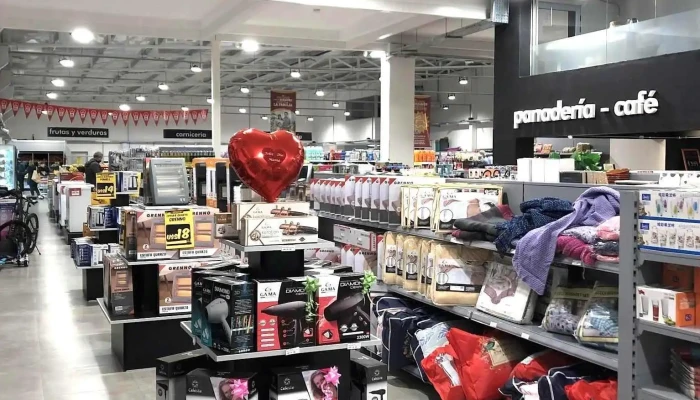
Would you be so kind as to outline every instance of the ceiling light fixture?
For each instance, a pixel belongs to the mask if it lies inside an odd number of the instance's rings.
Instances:
[[[338,108],[340,104],[338,103],[340,102],[335,101],[332,103],[332,107],[337,108]]]
[[[247,109],[245,108],[239,108],[239,113],[247,113]]]
[[[310,122],[314,121],[314,118],[312,117],[307,117],[307,121],[311,121]]]
[[[135,98],[137,101],[142,102],[146,101],[146,96],[142,95],[137,95]]]
[[[250,91],[251,90],[247,87],[244,86],[240,88],[240,91],[245,94],[248,94]]]
[[[214,102],[213,98],[210,97],[206,99],[206,102],[210,104],[214,104]]]
[[[41,113],[45,115],[49,114],[48,113],[48,111],[46,110],[42,110]]]
[[[191,64],[191,66],[190,70],[195,73],[201,73],[203,71],[200,65],[198,64]]]
[[[113,112],[108,112],[108,115],[111,116],[113,115]]]
[[[121,104],[119,107],[120,110],[126,112],[130,110],[132,108],[127,104]]]
[[[297,115],[301,114],[300,113],[300,110],[296,110],[293,112]]]
[[[442,107],[443,110],[449,110],[449,105],[445,104],[443,104]]]
[[[74,29],[71,33],[72,38],[79,43],[86,44],[91,42],[96,38],[93,32],[86,28],[79,27],[79,28]]]
[[[53,100],[57,98],[58,96],[59,95],[55,92],[48,92],[46,95],[48,98]]]
[[[317,96],[321,97],[325,95],[324,91],[320,89],[319,89],[315,91],[316,96]]]
[[[456,94],[454,93],[449,93],[447,98],[449,99],[447,100],[455,100],[456,98]]]
[[[189,107],[185,106],[183,106],[182,105],[181,110],[185,112],[189,111]]]
[[[166,91],[169,90],[169,86],[165,83],[162,82],[158,84],[158,88],[162,91]]]
[[[374,50],[369,52],[369,56],[370,58],[379,59],[384,57],[386,53],[384,51],[378,50]]]
[[[63,87],[65,86],[65,82],[64,80],[59,78],[56,78],[51,81],[51,82],[54,86],[59,87]]]
[[[72,60],[67,58],[61,58],[59,62],[61,66],[65,67],[66,68],[73,68],[75,64],[76,63]]]
[[[344,114],[346,116],[350,116],[351,113],[349,111],[345,111]]]
[[[292,69],[290,75],[293,78],[300,78],[301,76],[300,70],[298,69]]]
[[[268,120],[268,116],[264,115],[260,117],[262,118],[260,119],[264,120]]]
[[[468,84],[468,79],[465,77],[460,77],[459,79],[459,83],[460,85],[464,85]]]
[[[393,35],[391,34],[393,33],[389,33],[379,36],[377,40],[382,40],[387,38]]]
[[[241,46],[242,50],[246,52],[257,52],[259,49],[259,43],[256,41],[251,39],[247,39],[242,41]]]

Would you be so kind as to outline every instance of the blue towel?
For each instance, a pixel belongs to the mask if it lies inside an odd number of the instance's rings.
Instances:
[[[530,231],[518,242],[513,260],[513,265],[519,277],[541,296],[544,292],[549,269],[555,255],[556,245],[556,240],[560,233],[569,227],[582,225],[591,226],[596,226],[609,219],[619,214],[620,201],[619,192],[608,187],[593,187],[581,194],[574,204],[573,212],[555,221]]]
[[[546,198],[535,199],[523,202],[520,206],[522,215],[513,217],[510,221],[499,224],[497,227],[499,234],[494,243],[499,252],[503,255],[509,252],[514,241],[521,238],[530,231],[554,221],[572,212],[573,208],[572,203],[568,201],[556,198],[544,197]]]

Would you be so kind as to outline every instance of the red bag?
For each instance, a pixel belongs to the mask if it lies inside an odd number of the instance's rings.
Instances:
[[[504,385],[509,378],[513,369],[526,355],[515,337],[497,332],[488,332],[483,336],[471,334],[454,328],[448,331],[447,338],[457,353],[457,357],[460,361],[459,372],[464,393],[469,400],[497,400],[503,398],[498,389]]]
[[[528,356],[515,366],[511,376],[525,382],[532,382],[536,381],[541,377],[547,374],[551,368],[567,366],[581,362],[574,358],[553,350],[548,349]]]
[[[458,371],[459,369],[458,360],[455,351],[448,342],[447,344],[434,350],[430,355],[422,360],[421,364],[427,376],[442,400],[466,400],[461,384]]]
[[[581,380],[573,384],[565,387],[566,394],[569,400],[617,400],[617,380],[605,380],[590,382]]]

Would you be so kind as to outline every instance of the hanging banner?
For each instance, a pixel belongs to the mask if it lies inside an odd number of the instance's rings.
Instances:
[[[132,112],[130,113],[135,126],[137,126],[140,118],[140,112]]]
[[[194,248],[194,223],[192,210],[169,210],[164,212],[165,238],[165,246],[166,250]]]
[[[34,108],[34,104],[32,103],[22,103],[22,107],[23,107],[25,113],[25,117],[29,117],[33,108]]]
[[[90,109],[88,113],[91,121],[92,121],[93,125],[97,119],[99,115],[99,110],[95,109]]]
[[[121,114],[120,112],[121,118],[125,126],[128,125],[128,124],[130,113],[126,111],[122,111]]]
[[[11,108],[13,112],[14,116],[15,114],[15,117],[21,107],[22,103],[21,101],[11,101]]]
[[[189,111],[183,111],[182,116],[183,120],[186,125],[188,124],[189,116]]]
[[[296,116],[295,112],[296,108],[296,91],[288,91],[272,90],[270,94],[271,107],[270,118],[270,131],[285,130],[292,132],[296,132]]]
[[[116,176],[114,173],[104,172],[96,175],[95,197],[99,199],[116,199]]]
[[[178,125],[180,117],[180,116],[179,112],[173,111],[170,112],[171,117],[175,123],[177,125]]]
[[[196,124],[199,117],[199,113],[197,112],[193,112],[191,113],[191,117],[192,119],[194,124]]]
[[[73,122],[76,114],[77,110],[76,108],[67,108],[67,110],[68,116],[70,121]]]
[[[164,111],[162,115],[165,123],[165,125],[167,125],[169,124],[170,112],[168,111]]]
[[[77,110],[80,119],[82,123],[84,123],[86,118],[87,117],[89,112],[88,109],[84,108],[80,108]]]
[[[430,136],[430,96],[424,95],[415,96],[414,103],[414,149],[420,149],[424,148],[431,149]]]
[[[200,110],[199,111],[199,118],[198,118],[200,122],[204,122],[207,118],[209,111],[208,109],[202,109]],[[197,110],[193,111],[196,112],[196,111]]]
[[[160,112],[158,111],[151,111],[151,118],[154,122],[156,126],[159,124],[160,116]]]
[[[49,105],[46,107],[48,119],[51,120],[54,113],[56,109],[56,107],[52,105]]]
[[[4,113],[9,107],[9,100],[5,99],[0,99],[0,113]]]
[[[141,118],[146,126],[148,125],[150,119],[151,113],[150,111],[141,111]]]
[[[116,125],[118,123],[119,117],[120,114],[117,112],[112,112],[111,118],[112,118],[113,125]]]
[[[109,111],[107,110],[100,110],[99,113],[100,118],[102,121],[103,125],[106,124],[107,121],[109,117]]]
[[[43,114],[42,113],[44,109],[44,105],[39,104],[35,106],[35,113],[38,119],[40,119],[41,118]]]

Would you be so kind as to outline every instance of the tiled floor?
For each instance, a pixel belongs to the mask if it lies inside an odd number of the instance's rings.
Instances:
[[[0,265],[0,400],[134,400],[155,399],[154,369],[123,372],[111,353],[109,326],[95,302],[85,303],[82,297],[81,274],[74,266],[69,255],[69,248],[58,234],[58,230],[48,219],[46,202],[32,208],[40,217],[39,249],[43,255],[33,254],[28,268]],[[413,377],[391,377],[388,399],[418,400],[438,398],[432,389],[416,382]]]

